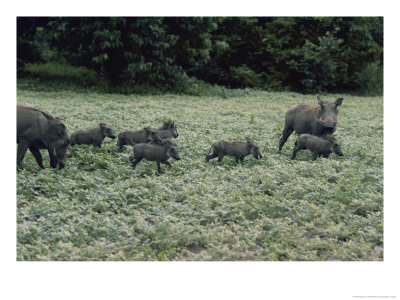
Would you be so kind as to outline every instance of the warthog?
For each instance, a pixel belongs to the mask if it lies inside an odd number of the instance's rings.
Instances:
[[[279,152],[281,151],[283,146],[294,130],[298,134],[306,133],[318,136],[329,134],[333,134],[336,129],[338,112],[337,107],[341,105],[343,101],[343,98],[339,98],[333,103],[327,101],[323,101],[318,95],[318,105],[314,106],[306,104],[297,104],[288,109],[285,116],[285,123],[282,135],[279,144]]]
[[[176,126],[173,121],[168,121],[163,123],[162,127],[158,129],[154,129],[149,127],[143,128],[145,129],[135,131],[125,130],[118,134],[118,146],[121,150],[124,145],[133,145],[141,143],[146,143],[150,142],[149,137],[149,133],[153,132],[157,133],[160,138],[163,139],[171,138],[172,137],[177,138],[179,134],[178,134]]]
[[[300,135],[295,143],[295,147],[294,147],[291,159],[295,159],[297,151],[308,149],[313,153],[313,159],[316,160],[317,156],[320,157],[321,155],[327,159],[331,153],[334,152],[340,156],[344,155],[341,149],[340,143],[331,135],[320,137],[308,134]]]
[[[161,171],[160,163],[166,164],[167,166],[171,167],[171,165],[168,161],[169,158],[173,158],[177,160],[181,159],[178,152],[177,148],[172,142],[168,141],[162,142],[159,144],[157,140],[157,144],[147,144],[141,143],[133,145],[134,151],[134,155],[129,158],[132,164],[132,168],[135,169],[136,165],[144,158],[150,161],[155,161],[157,166],[157,170],[159,174]]]
[[[106,136],[112,139],[115,139],[116,137],[112,131],[113,130],[104,123],[99,123],[99,127],[87,130],[81,130],[77,131],[72,134],[71,135],[71,146],[74,146],[76,144],[81,145],[79,144],[84,144],[96,146],[100,148],[102,143]]]
[[[39,149],[47,149],[49,154],[51,167],[56,168],[58,164],[61,170],[66,164],[66,153],[70,140],[65,125],[58,119],[38,109],[20,105],[17,105],[17,141],[18,145],[17,156],[17,164],[20,165],[28,148],[34,156],[40,168],[44,169],[42,157]]]
[[[245,157],[251,154],[257,159],[262,158],[262,155],[259,148],[255,143],[248,141],[245,142],[241,141],[217,141],[212,144],[211,148],[214,152],[210,155],[206,155],[206,163],[211,159],[218,157],[218,162],[221,162],[226,155],[235,157],[235,161],[237,164],[240,160],[243,164],[244,157]]]

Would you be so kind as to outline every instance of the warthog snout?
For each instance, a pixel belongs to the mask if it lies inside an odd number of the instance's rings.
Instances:
[[[332,129],[332,130],[336,128],[336,126],[337,122],[332,122],[334,121],[329,122],[330,121],[326,122],[322,122],[323,127],[327,129]]]
[[[177,138],[179,135],[177,131],[177,129],[174,123],[172,129],[171,127],[172,131],[172,136],[175,138]]]
[[[100,123],[99,125],[105,137],[112,138],[110,139],[115,139],[116,137],[111,128],[109,127],[104,123]]]
[[[65,161],[60,161],[59,164],[59,168],[60,170],[64,168],[66,163]]]
[[[340,143],[339,142],[338,143],[336,139],[332,138],[333,145],[332,149],[336,154],[340,156],[344,156],[343,152],[342,152]]]
[[[258,146],[254,144],[252,144],[251,153],[256,159],[262,158],[263,157]]]
[[[180,157],[178,152],[176,148],[176,147],[169,145],[166,146],[167,152],[167,154],[168,156],[177,160],[181,160],[181,157]]]

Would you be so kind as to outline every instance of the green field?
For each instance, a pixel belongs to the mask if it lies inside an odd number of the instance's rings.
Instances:
[[[316,95],[303,95],[295,93],[275,93],[247,90],[233,92],[225,97],[209,96],[190,96],[169,94],[154,96],[122,95],[68,90],[46,92],[25,87],[17,90],[17,103],[39,108],[62,119],[70,132],[95,126],[100,122],[105,122],[117,133],[124,129],[140,129],[146,126],[159,127],[164,120],[173,119],[177,125],[179,136],[175,141],[183,160],[171,162],[173,166],[169,169],[162,165],[163,173],[157,176],[155,163],[142,160],[133,171],[128,159],[133,149],[127,146],[121,153],[116,146],[116,140],[106,139],[101,149],[83,145],[69,148],[66,168],[61,170],[50,169],[47,152],[42,151],[46,171],[41,171],[30,153],[26,154],[22,169],[17,172],[17,260],[255,260],[259,261],[292,260],[322,261],[331,260],[383,260],[383,98],[336,94],[321,96],[330,102],[340,97],[345,98],[338,116],[339,122],[335,136],[341,142],[344,158],[332,153],[329,159],[320,158],[313,162],[310,151],[300,151],[293,162],[290,157],[295,139],[294,134],[289,138],[281,154],[277,153],[285,112],[291,105],[302,102],[316,104]],[[209,153],[212,142],[220,139],[233,140],[251,139],[259,145],[264,158],[257,160],[250,156],[246,157],[243,165],[235,165],[233,157],[225,157],[222,163],[212,160],[207,164],[204,157]]]

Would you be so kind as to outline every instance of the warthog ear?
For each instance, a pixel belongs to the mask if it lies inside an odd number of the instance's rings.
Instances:
[[[58,123],[60,124],[55,124],[56,126],[56,130],[57,134],[61,135],[65,135],[64,134],[66,130],[66,128],[64,124],[62,123]]]
[[[318,103],[319,105],[323,105],[323,100],[318,96],[317,95]]]
[[[106,127],[106,124],[104,123],[99,123],[99,126],[102,128]]]
[[[247,141],[247,147],[248,151],[252,151],[250,150],[255,146],[249,141]]]
[[[156,132],[153,130],[149,127],[145,127],[144,130],[148,133],[153,134]]]
[[[335,102],[336,106],[340,106],[342,104],[343,100],[343,98],[338,98]]]

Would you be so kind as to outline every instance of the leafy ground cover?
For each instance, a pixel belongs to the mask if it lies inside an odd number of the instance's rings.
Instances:
[[[329,159],[320,158],[313,162],[311,152],[301,150],[294,161],[289,160],[296,136],[290,137],[281,154],[277,153],[285,112],[291,105],[302,102],[316,104],[316,95],[304,95],[293,93],[274,93],[245,90],[224,98],[215,96],[193,96],[169,94],[153,96],[105,94],[88,91],[45,91],[25,86],[17,90],[17,103],[37,107],[62,119],[70,132],[95,126],[100,122],[105,122],[117,133],[124,129],[140,129],[146,126],[159,127],[164,120],[171,119],[177,123],[179,137],[175,140],[180,150],[182,161],[172,161],[173,167],[169,169],[162,165],[163,173],[157,176],[154,162],[141,161],[133,171],[128,160],[133,150],[128,146],[121,152],[117,149],[116,140],[106,140],[101,149],[85,145],[69,148],[66,168],[62,170],[40,170],[31,154],[27,153],[24,160],[24,168],[17,172],[17,260],[24,260],[284,260],[383,260],[383,98],[346,95],[326,95],[321,98],[332,101],[339,97],[345,98],[338,117],[339,121],[336,137],[342,143],[343,157],[332,154]],[[215,161],[205,162],[205,156],[209,153],[212,142],[219,139],[234,140],[251,139],[259,145],[264,158],[257,160],[250,156],[246,158],[243,165],[235,165],[233,158],[225,157],[222,163]],[[43,151],[45,166],[49,166],[47,154]]]

